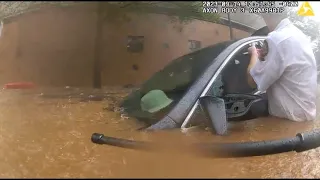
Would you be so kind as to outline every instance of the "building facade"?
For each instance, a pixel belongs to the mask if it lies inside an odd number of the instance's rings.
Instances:
[[[31,81],[44,86],[72,86],[87,87],[93,85],[93,65],[97,15],[87,7],[74,7],[72,8],[54,8],[25,14],[5,22],[0,39],[0,83],[4,83],[20,81]],[[143,16],[132,14],[130,22],[122,23],[104,23],[102,28],[103,36],[102,50],[101,55],[102,85],[120,86],[130,84],[139,84],[150,77],[154,73],[162,68],[173,59],[197,49],[230,39],[229,34],[229,27],[219,24],[196,20],[184,25],[171,22],[169,16],[158,14],[150,14]],[[236,39],[246,37],[250,34],[245,31],[233,28],[233,33]]]

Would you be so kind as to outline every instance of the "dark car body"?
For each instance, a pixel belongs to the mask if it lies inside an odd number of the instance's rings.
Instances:
[[[246,75],[246,70],[249,63],[249,55],[244,53],[247,51],[248,45],[254,42],[258,42],[262,41],[266,38],[258,35],[266,35],[267,31],[265,26],[253,34],[256,36],[246,38],[239,40],[228,41],[212,45],[181,57],[174,60],[168,65],[158,72],[154,74],[151,78],[141,85],[140,89],[133,92],[125,98],[121,105],[129,116],[145,122],[149,125],[155,124],[157,126],[161,124],[162,128],[175,128],[186,124],[183,122],[188,122],[198,111],[199,105],[198,98],[205,95],[224,96],[231,93],[246,94],[253,94],[257,92],[254,88],[252,88],[247,84]],[[145,94],[154,89],[163,90],[169,98],[173,99],[173,103],[168,107],[162,110],[161,113],[152,114],[141,110],[140,101]]]

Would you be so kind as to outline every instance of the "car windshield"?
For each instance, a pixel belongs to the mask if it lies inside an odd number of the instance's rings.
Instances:
[[[204,71],[213,60],[228,46],[235,41],[227,41],[210,46],[197,51],[186,55],[176,59],[166,66],[161,70],[153,75],[150,79],[145,82],[139,89],[132,93],[123,101],[122,106],[125,110],[128,115],[151,124],[161,119],[164,115],[168,113],[171,109],[183,96],[186,91],[193,83]],[[171,104],[165,108],[161,109],[161,112],[152,113],[142,110],[140,103],[142,97],[152,90],[162,90],[168,98],[172,100]]]

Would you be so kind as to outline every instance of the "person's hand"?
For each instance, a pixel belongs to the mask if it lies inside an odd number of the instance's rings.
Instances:
[[[256,47],[254,46],[256,45],[252,45],[252,46],[248,48],[248,53],[252,55],[258,55],[258,52]]]

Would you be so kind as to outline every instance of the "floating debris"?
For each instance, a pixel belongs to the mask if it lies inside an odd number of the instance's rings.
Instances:
[[[128,115],[126,114],[121,114],[120,118],[121,116],[121,119],[129,119]]]

